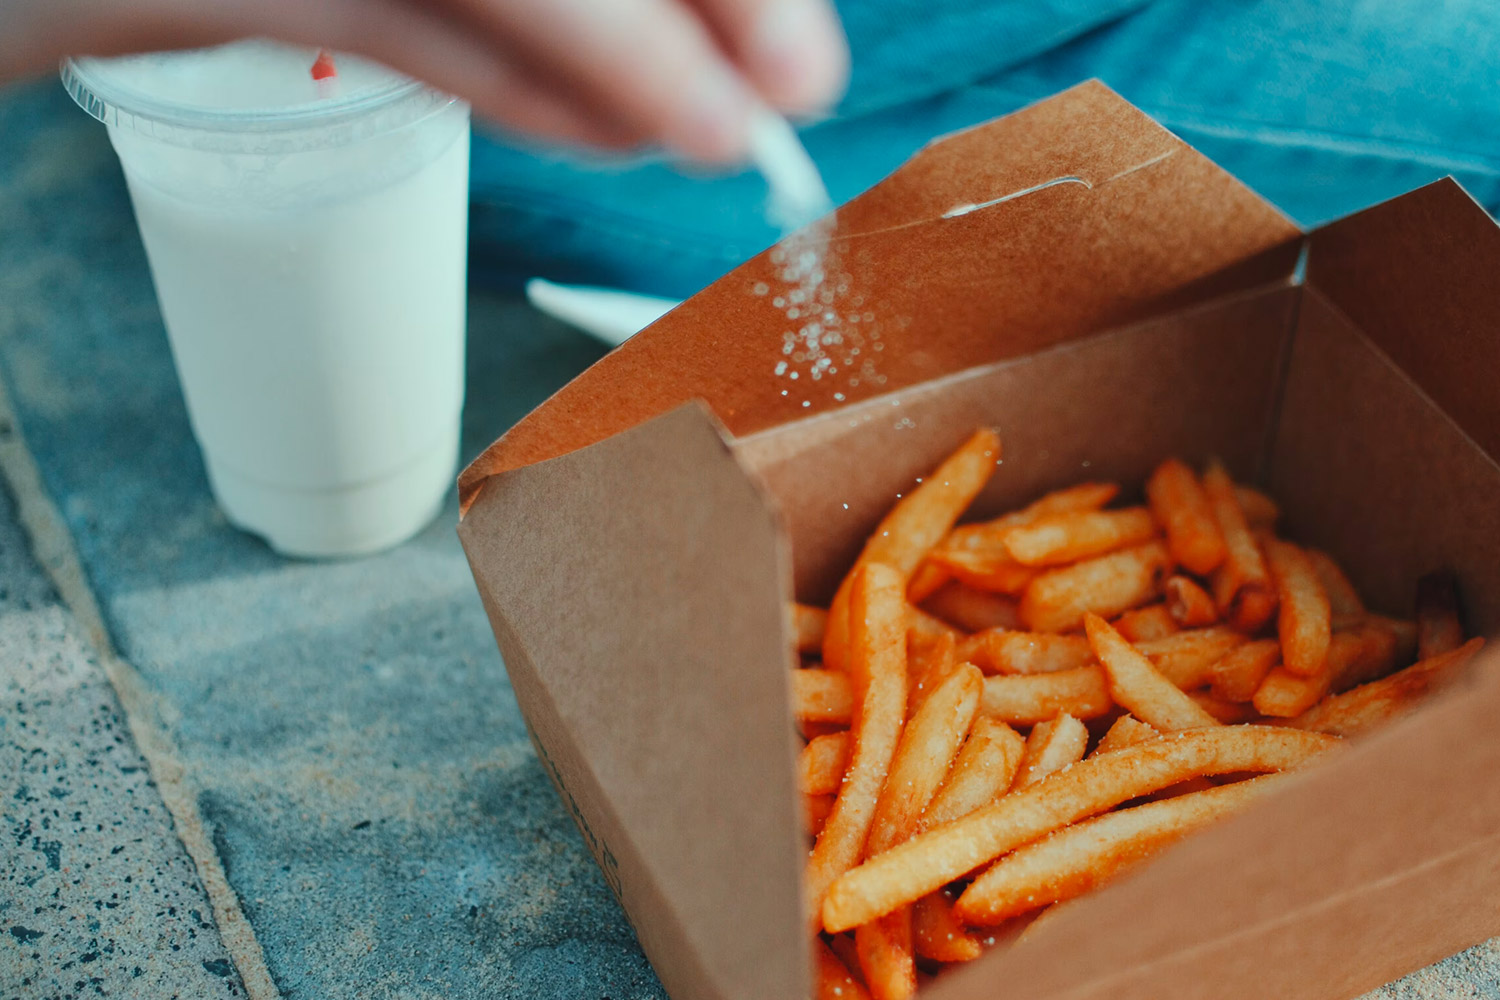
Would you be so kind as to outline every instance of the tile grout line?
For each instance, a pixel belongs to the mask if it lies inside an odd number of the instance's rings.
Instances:
[[[121,706],[131,734],[173,822],[174,831],[191,859],[210,903],[221,939],[236,967],[249,1000],[282,1000],[269,971],[262,948],[228,879],[198,805],[196,791],[166,731],[155,721],[154,702],[137,670],[117,654],[68,529],[60,513],[43,486],[38,467],[27,446],[5,385],[0,381],[0,475],[15,501],[17,514],[36,559],[58,591],[63,602],[84,629]]]

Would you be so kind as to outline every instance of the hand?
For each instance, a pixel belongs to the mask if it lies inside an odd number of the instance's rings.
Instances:
[[[840,26],[827,0],[290,0],[0,0],[0,77],[50,70],[63,55],[98,55],[206,45],[254,35],[361,53],[469,101],[478,113],[511,128],[556,141],[610,148],[657,142],[690,159],[724,164],[744,158],[750,111],[758,99],[791,114],[818,111],[838,98],[847,77],[848,51]]]

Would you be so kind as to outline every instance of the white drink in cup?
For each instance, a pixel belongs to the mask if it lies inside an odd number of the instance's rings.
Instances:
[[[339,55],[336,78],[318,83],[310,75],[315,51],[250,40],[212,49],[105,60],[69,60],[63,78],[79,105],[106,123],[125,174],[192,423],[215,496],[229,519],[286,554],[317,557],[365,554],[398,544],[432,521],[455,477],[463,389],[469,123],[467,106],[369,62]]]

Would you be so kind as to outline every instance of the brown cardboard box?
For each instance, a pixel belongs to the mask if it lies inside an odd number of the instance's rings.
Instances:
[[[901,491],[981,423],[1001,430],[1005,461],[975,508],[984,515],[1081,478],[1117,478],[1135,487],[1162,456],[1222,457],[1237,475],[1266,485],[1284,505],[1286,530],[1332,550],[1378,609],[1404,612],[1419,574],[1444,564],[1458,571],[1476,631],[1500,628],[1500,393],[1500,280],[1500,231],[1454,182],[1443,181],[1308,234],[1099,84],[1086,84],[1006,118],[939,141],[838,213],[833,242],[849,291],[881,330],[880,364],[854,387],[846,377],[791,383],[774,375],[788,319],[753,287],[776,279],[769,256],[747,263],[605,358],[505,435],[463,474],[461,537],[537,748],[674,998],[788,998],[807,995],[809,954],[798,913],[804,851],[794,792],[787,599],[826,600],[872,525]],[[1063,911],[1020,947],[991,954],[929,987],[929,998],[1346,998],[1500,931],[1500,675],[1493,656],[1481,659],[1463,687],[1302,775],[1257,808],[1192,838],[1144,869]],[[951,209],[1007,197],[991,207],[957,215]]]

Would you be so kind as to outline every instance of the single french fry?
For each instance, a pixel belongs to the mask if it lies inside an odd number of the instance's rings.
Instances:
[[[1043,905],[1069,900],[1101,885],[1183,837],[1210,824],[1270,792],[1286,779],[1280,775],[1267,775],[1245,781],[1199,791],[1111,813],[1063,829],[1001,857],[965,890],[955,907],[956,915],[969,925],[991,926]]]
[[[1198,575],[1206,575],[1222,563],[1226,556],[1225,544],[1207,497],[1197,477],[1186,464],[1176,459],[1168,459],[1158,466],[1146,482],[1146,494],[1151,511],[1165,532],[1169,551],[1175,561]]]
[[[1184,575],[1174,575],[1167,580],[1164,586],[1165,603],[1171,616],[1183,627],[1201,627],[1216,623],[1219,619],[1218,609],[1213,598],[1192,578]]]
[[[946,571],[929,560],[925,560],[912,577],[908,585],[907,597],[912,604],[920,604],[938,590],[951,579],[951,575]]]
[[[1158,540],[1044,572],[1027,584],[1022,596],[1020,611],[1022,622],[1033,631],[1063,632],[1079,628],[1085,613],[1092,612],[1107,618],[1149,602],[1159,595],[1161,583],[1169,570],[1169,556],[1165,545]]]
[[[1256,693],[1252,703],[1261,715],[1281,718],[1295,717],[1308,710],[1330,692],[1337,693],[1390,672],[1394,668],[1398,640],[1394,632],[1375,619],[1360,626],[1333,635],[1323,667],[1311,677],[1294,674],[1283,666],[1270,671]]]
[[[854,699],[848,676],[842,673],[818,668],[806,668],[791,670],[791,694],[794,717],[800,722],[816,722],[848,726],[853,715]]]
[[[980,938],[968,931],[967,927],[956,918],[953,912],[954,898],[946,889],[921,897],[912,908],[914,945],[917,955],[928,960],[943,962],[964,962],[974,960],[983,954],[984,947]]]
[[[1262,718],[1250,702],[1241,702],[1220,698],[1207,690],[1187,692],[1187,696],[1201,709],[1221,724],[1232,725],[1258,721]]]
[[[1119,494],[1119,485],[1112,482],[1083,482],[1050,492],[1027,506],[1021,513],[1032,520],[1073,512],[1101,509]]]
[[[1015,562],[1001,546],[985,549],[958,549],[935,552],[928,562],[959,582],[983,591],[1009,595],[1019,594],[1036,574],[1036,570]]]
[[[1477,637],[1455,649],[1442,652],[1388,676],[1353,688],[1346,692],[1328,697],[1310,709],[1287,722],[1289,726],[1346,737],[1362,734],[1414,708],[1443,678],[1468,661],[1482,648],[1484,640]]]
[[[1147,740],[1159,737],[1161,733],[1153,727],[1128,714],[1119,717],[1106,732],[1093,752],[1094,755],[1111,752]]]
[[[962,634],[959,630],[913,605],[907,605],[906,613],[909,628],[925,639],[933,640],[943,635],[949,635],[957,638]]]
[[[1064,712],[1084,721],[1105,715],[1113,706],[1103,669],[1096,665],[1043,674],[990,676],[985,679],[980,713],[1015,726],[1031,726],[1048,720]]]
[[[1090,614],[1085,617],[1086,633],[1095,653],[1106,672],[1111,698],[1142,721],[1163,732],[1218,725],[1217,721],[1156,669],[1149,659],[1119,635],[1108,622],[1096,615]]]
[[[908,644],[908,692],[907,719],[913,717],[924,701],[959,666],[955,656],[955,639],[947,633],[932,642],[913,642],[914,633],[909,633]]]
[[[1279,603],[1278,632],[1282,650],[1283,670],[1308,678],[1315,675],[1322,669],[1328,651],[1331,631],[1331,611],[1329,599],[1307,557],[1297,546],[1266,534],[1261,540],[1276,588]]]
[[[982,684],[982,673],[970,664],[958,664],[930,693],[907,723],[879,798],[864,853],[874,855],[908,838],[916,829],[921,814],[945,776],[976,712]],[[915,968],[910,913],[903,910],[885,916],[855,931],[861,970],[875,1000],[901,1000],[916,991]]]
[[[1112,622],[1119,633],[1133,643],[1163,638],[1179,632],[1181,627],[1170,613],[1165,603],[1157,603],[1125,612]]]
[[[915,832],[921,816],[944,779],[969,730],[979,704],[984,675],[974,666],[961,663],[929,696],[905,726],[878,799],[863,853],[872,857],[908,839]]]
[[[1211,669],[1216,662],[1230,651],[1246,642],[1245,636],[1234,629],[1222,626],[1211,626],[1199,629],[1184,630],[1160,639],[1145,640],[1136,643],[1137,649],[1151,660],[1156,669],[1180,688],[1188,691],[1209,683]]]
[[[1356,589],[1337,562],[1325,552],[1311,548],[1302,550],[1329,601],[1331,615],[1338,617],[1358,617],[1366,614],[1366,609]]]
[[[823,649],[824,666],[838,670],[846,667],[849,595],[853,573],[866,564],[877,563],[893,568],[901,577],[903,598],[910,578],[930,551],[939,543],[987,482],[1000,456],[1000,437],[992,430],[981,428],[887,513],[867,542],[849,576],[844,579],[831,604]]]
[[[1241,506],[1236,488],[1222,464],[1214,460],[1209,463],[1202,479],[1202,485],[1225,545],[1225,559],[1212,576],[1214,600],[1221,617],[1242,630],[1253,633],[1268,621],[1276,606],[1275,589],[1245,513]]]
[[[1092,650],[1083,636],[994,629],[974,634],[958,644],[959,655],[978,666],[987,673],[1010,674],[1048,673],[1085,667],[1095,663]]]
[[[1118,510],[1092,510],[1074,511],[1050,516],[1009,529],[1004,536],[1004,544],[1016,561],[1026,566],[1039,567],[1062,565],[1145,542],[1156,536],[1157,529],[1150,512],[1144,506]]]
[[[1062,713],[1052,720],[1037,724],[1027,737],[1025,754],[1011,787],[1012,792],[1037,783],[1049,775],[1081,760],[1085,754],[1089,737],[1088,730],[1081,721],[1066,713]]]
[[[928,597],[924,603],[925,611],[965,631],[976,632],[991,628],[1019,628],[1019,615],[1015,600],[1006,596],[978,589],[956,580],[947,583]]]
[[[1458,648],[1464,641],[1456,579],[1450,571],[1424,575],[1417,583],[1416,618],[1418,633],[1418,656],[1424,660]]]
[[[950,768],[977,710],[984,675],[974,666],[961,663],[934,689],[905,726],[878,801],[864,851],[866,857],[876,855],[908,839],[917,830],[919,819]],[[903,908],[857,929],[856,944],[865,980],[875,1000],[903,1000],[915,991],[916,986],[911,914]]]
[[[1272,528],[1279,517],[1279,506],[1267,495],[1251,487],[1236,484],[1235,489],[1236,500],[1249,526],[1255,530],[1267,530]]]
[[[1025,740],[1013,729],[1004,723],[978,714],[972,722],[970,733],[944,780],[923,815],[920,824],[923,829],[929,829],[957,819],[993,801],[1008,790],[1024,756]]]
[[[847,731],[815,737],[805,746],[799,755],[798,766],[799,787],[805,795],[828,795],[836,792],[843,779],[850,753],[851,737]]]
[[[1124,802],[1199,775],[1277,771],[1295,767],[1338,744],[1338,739],[1318,734],[1318,739],[1292,739],[1316,735],[1296,729],[1256,726],[1214,727],[1179,732],[1084,760],[1027,789],[1012,793],[961,819],[929,831],[844,873],[827,892],[822,911],[824,927],[834,933],[855,927],[916,900],[1018,846]]]
[[[815,937],[813,944],[815,960],[815,977],[814,1000],[870,1000],[870,995],[863,985],[857,981],[844,964],[822,940]]]
[[[905,579],[900,572],[880,563],[867,563],[852,573],[849,605],[848,679],[861,696],[852,721],[850,762],[831,811],[809,857],[804,878],[808,919],[815,930],[823,897],[834,880],[858,862],[873,820],[880,792],[903,729],[907,687]]]
[[[835,798],[833,794],[802,794],[804,827],[808,835],[815,837],[820,833],[832,809]]]
[[[1263,639],[1245,643],[1230,650],[1212,665],[1208,672],[1208,681],[1217,698],[1235,702],[1250,702],[1268,673],[1279,664],[1281,653],[1279,643],[1273,639]]]
[[[799,653],[821,653],[827,617],[827,612],[823,609],[799,603],[794,603],[793,612],[797,649]]]
[[[853,933],[830,935],[827,941],[827,947],[838,959],[855,981],[863,988],[865,984],[859,965],[857,950]]]
[[[860,970],[873,1000],[907,1000],[916,992],[917,981],[911,907],[902,907],[856,928],[855,941]]]

